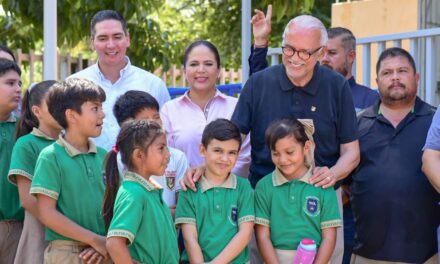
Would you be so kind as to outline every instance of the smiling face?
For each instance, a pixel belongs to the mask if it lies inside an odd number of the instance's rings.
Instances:
[[[298,57],[298,52],[291,56],[287,56],[283,52],[282,56],[282,60],[285,67],[287,75],[290,81],[297,86],[304,87],[312,78],[314,68],[317,62],[322,56],[324,47],[311,55],[309,59],[304,60]],[[288,46],[297,50],[305,50],[310,53],[316,50],[320,47],[321,33],[319,29],[308,29],[302,28],[294,24],[290,26],[283,42],[283,46]]]
[[[271,151],[272,160],[275,165],[283,174],[286,178],[290,180],[299,178],[304,175],[307,170],[305,162],[305,154],[309,152],[310,144],[308,140],[304,146],[300,143],[292,136],[287,136],[278,140],[275,145],[275,149]]]
[[[395,57],[389,57],[382,60],[378,73],[377,79],[376,79],[381,97],[382,103],[391,105],[400,104],[410,104],[416,99],[417,89],[417,83],[419,79],[419,74],[415,72],[408,59],[402,56],[397,56]]]
[[[143,155],[141,164],[142,171],[142,175],[155,175],[159,176],[164,175],[166,169],[170,158],[170,153],[167,147],[166,137],[165,134],[161,134],[148,146],[147,152]]]
[[[9,116],[9,113],[15,109],[18,105],[20,101],[21,95],[21,80],[20,75],[16,72],[11,70],[0,76],[0,111],[2,115]]]
[[[209,48],[203,45],[199,45],[195,47],[188,53],[188,57],[184,69],[185,77],[191,90],[196,92],[199,91],[214,91],[216,82],[218,77],[219,77],[220,71],[218,63],[214,54]]]
[[[126,63],[125,58],[127,49],[130,45],[130,39],[128,33],[124,32],[122,25],[118,20],[109,19],[96,23],[95,28],[95,34],[92,38],[91,43],[92,49],[95,50],[98,56],[99,64],[102,67],[117,67],[122,70]]]
[[[205,173],[207,177],[226,178],[234,167],[237,160],[239,152],[240,144],[237,140],[233,139],[222,141],[216,139],[212,139],[208,144],[206,148],[201,143],[200,150],[201,156],[205,158],[206,167],[206,171]]]

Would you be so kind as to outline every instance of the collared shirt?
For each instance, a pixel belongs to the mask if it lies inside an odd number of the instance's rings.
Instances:
[[[359,167],[352,173],[352,206],[357,232],[353,253],[371,259],[394,262],[422,263],[437,253],[437,241],[436,230],[440,222],[440,211],[438,207],[439,195],[431,185],[421,169],[422,163],[422,150],[430,124],[434,114],[433,107],[417,98],[413,109],[395,128],[379,111],[380,101],[360,113],[359,120],[359,137],[361,157]]]
[[[161,107],[164,103],[170,100],[170,96],[165,84],[160,78],[149,72],[132,65],[128,57],[126,56],[127,64],[120,72],[120,78],[114,83],[107,79],[100,70],[97,63],[81,71],[69,76],[69,78],[85,78],[94,82],[103,88],[106,93],[106,100],[103,104],[103,110],[106,116],[104,122],[102,132],[100,136],[94,139],[95,143],[99,146],[109,151],[116,141],[116,138],[120,128],[113,113],[113,107],[117,99],[126,92],[132,90],[137,90],[147,92],[153,96],[158,102]]]
[[[247,180],[230,173],[226,180],[219,186],[215,186],[203,175],[197,184],[197,192],[188,191],[179,193],[179,199],[176,211],[176,225],[181,224],[192,224],[196,225],[198,238],[198,243],[201,248],[205,263],[206,262],[212,261],[230,242],[239,230],[239,225],[245,222],[254,221],[254,201],[252,188]],[[249,256],[246,248],[230,263],[245,263],[249,260]],[[182,258],[183,262],[188,261],[187,251],[183,251]]]
[[[140,175],[133,172],[127,171],[124,177],[124,181],[118,191],[114,207],[114,213],[107,236],[108,238],[115,237],[124,237],[128,239],[129,243],[128,249],[132,258],[142,263],[179,263],[179,253],[177,243],[177,236],[172,218],[167,205],[162,199],[162,187],[152,179],[147,180]]]
[[[21,175],[32,181],[37,160],[38,156],[43,149],[53,143],[56,139],[51,138],[45,134],[39,129],[34,127],[31,133],[27,135],[21,137],[17,140],[12,153],[11,162],[9,170],[8,177],[9,182],[15,185],[17,184],[16,179],[16,175]]]
[[[1,196],[0,201],[0,221],[7,220],[13,220],[22,221],[24,218],[24,211],[20,204],[18,190],[15,186],[11,185],[8,181],[8,173],[15,140],[14,140],[16,129],[16,125],[17,119],[11,114],[10,117],[5,121],[0,122],[0,192]]]
[[[314,240],[319,247],[322,238],[321,233],[321,229],[337,227],[341,226],[341,222],[338,207],[337,199],[335,190],[331,188],[324,189],[320,187],[316,187],[308,182],[312,174],[312,167],[310,167],[302,177],[296,180],[288,180],[277,168],[258,182],[255,192],[255,196],[256,224],[264,225],[270,228],[271,238],[274,248],[285,250],[296,250],[300,242],[304,238],[309,238]]]
[[[35,195],[38,194],[44,195],[56,200],[57,210],[71,220],[88,230],[100,235],[106,235],[103,218],[101,214],[103,199],[105,188],[102,178],[104,162],[106,154],[105,150],[96,147],[92,141],[89,141],[89,150],[85,153],[81,152],[60,136],[57,141],[42,150],[37,160],[30,193]],[[46,226],[46,241],[59,240],[73,240],[57,233]]]
[[[207,124],[219,118],[223,118],[230,119],[237,103],[237,98],[226,96],[218,90],[214,96],[203,110],[190,99],[187,92],[182,96],[171,101],[165,104],[161,111],[161,118],[167,132],[168,142],[169,146],[179,149],[184,152],[188,160],[190,167],[196,167],[204,164],[204,160],[199,151],[199,144],[200,146],[203,131]],[[250,155],[250,151],[249,136],[244,141],[242,145],[238,160],[233,170],[233,173],[242,177],[247,177],[249,173]]]
[[[303,87],[297,87],[288,78],[283,64],[270,67],[253,75],[246,83],[243,89],[231,120],[238,125],[242,134],[251,134],[251,172],[249,178],[253,186],[264,176],[275,169],[271,159],[270,151],[264,142],[266,128],[275,120],[292,117],[304,119],[312,119],[316,127],[313,136],[316,144],[315,157],[316,165],[332,167],[340,157],[340,145],[352,142],[357,140],[357,132],[356,115],[348,82],[342,76],[327,68],[319,65],[315,66],[313,76],[309,83]]]
[[[379,99],[379,95],[378,92],[371,89],[365,86],[361,85],[357,83],[356,82],[353,76],[348,80],[349,86],[350,84],[353,100],[353,102],[357,112],[366,108],[374,104]]]
[[[425,150],[427,149],[431,149],[436,151],[440,151],[440,108],[437,108],[437,110],[433,118],[432,123],[429,129],[425,145],[423,149]]]

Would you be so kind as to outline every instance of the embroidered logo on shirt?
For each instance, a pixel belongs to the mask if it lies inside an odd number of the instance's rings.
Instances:
[[[165,172],[166,182],[167,187],[169,190],[173,190],[175,186],[176,171],[167,171]]]
[[[231,208],[230,212],[229,217],[230,222],[235,226],[237,225],[238,215],[238,207],[236,205],[232,205]]]
[[[318,215],[320,212],[320,207],[319,200],[317,197],[313,196],[307,196],[305,200],[305,203],[303,209],[306,214],[313,217]]]

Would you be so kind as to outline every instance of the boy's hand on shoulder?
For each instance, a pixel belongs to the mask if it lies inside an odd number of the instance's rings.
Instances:
[[[104,258],[101,254],[91,247],[85,249],[79,254],[79,258],[81,258],[85,263],[90,264],[99,264]]]
[[[205,166],[203,165],[196,168],[189,168],[185,174],[185,175],[180,181],[181,187],[183,191],[187,191],[188,188],[196,192],[197,190],[195,186],[195,182],[197,182],[204,173],[205,171]]]
[[[95,237],[90,245],[92,246],[94,250],[98,252],[104,259],[108,259],[108,254],[106,246],[106,237],[104,236],[96,235],[96,237]]]

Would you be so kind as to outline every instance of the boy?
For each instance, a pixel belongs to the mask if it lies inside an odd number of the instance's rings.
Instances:
[[[248,181],[231,173],[232,169],[237,161],[241,143],[241,136],[237,127],[227,119],[217,119],[207,125],[203,132],[200,152],[206,163],[205,175],[197,182],[197,192],[188,191],[180,194],[176,214],[176,225],[181,225],[186,249],[183,254],[182,259],[183,263],[203,263],[207,262],[216,263],[245,263],[250,261],[246,247],[251,238],[254,224],[254,207],[253,192]]]
[[[1,263],[9,264],[14,262],[15,255],[22,229],[24,216],[24,212],[20,205],[17,188],[8,182],[7,178],[13,146],[15,141],[14,137],[16,125],[16,118],[12,113],[18,106],[21,96],[21,71],[19,67],[15,62],[5,59],[0,59],[0,178],[0,192],[1,196],[0,201],[0,257]]]
[[[146,92],[133,90],[127,92],[118,98],[113,108],[113,112],[119,125],[130,119],[145,119],[157,122],[158,124],[162,126],[162,122],[160,118],[159,109],[159,104],[155,98]],[[188,168],[188,162],[184,153],[176,148],[168,147],[171,156],[164,176],[153,176],[151,177],[163,187],[163,199],[170,209],[172,216],[174,217],[178,194],[179,189],[180,191],[180,180]],[[118,164],[120,164],[119,169],[122,173],[122,166],[119,154],[118,155]]]
[[[49,111],[56,121],[64,128],[65,132],[57,141],[43,150],[38,159],[30,193],[36,195],[40,219],[46,226],[46,240],[50,242],[44,253],[45,263],[57,263],[61,258],[66,263],[83,263],[78,256],[81,251],[89,246],[96,250],[102,257],[107,258],[107,252],[105,246],[105,231],[103,219],[101,215],[101,209],[105,187],[102,178],[102,169],[106,153],[103,149],[97,148],[89,138],[100,136],[104,115],[102,108],[102,103],[105,99],[105,92],[93,82],[83,79],[72,78],[55,85],[49,93],[47,102]]]

